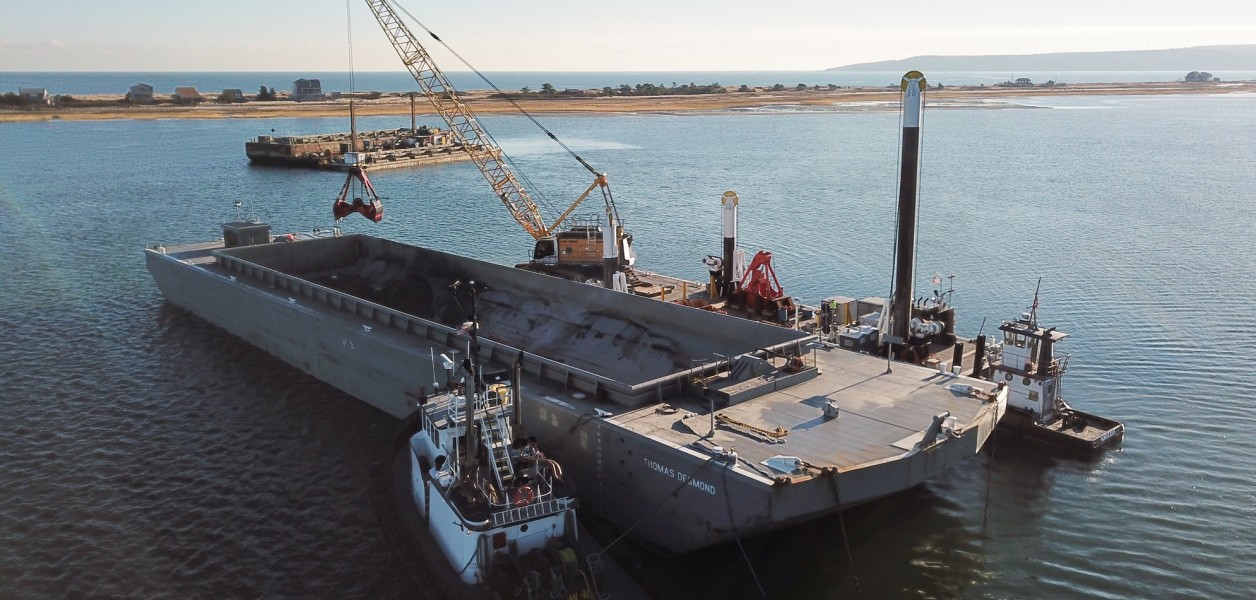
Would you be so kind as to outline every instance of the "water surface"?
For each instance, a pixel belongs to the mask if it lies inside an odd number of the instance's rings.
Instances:
[[[1250,366],[1256,363],[1256,237],[1251,195],[1256,186],[1256,97],[1026,98],[1046,110],[935,110],[925,114],[919,279],[954,273],[961,333],[988,332],[1029,305],[1036,279],[1043,276],[1042,320],[1072,334],[1066,396],[1077,406],[1126,421],[1125,445],[1093,461],[1058,459],[1006,440],[929,484],[845,513],[853,569],[836,518],[746,543],[749,566],[735,546],[650,567],[676,596],[757,597],[756,578],[769,597],[853,598],[856,582],[868,598],[1248,598],[1256,587],[1256,422]],[[0,271],[0,597],[408,597],[418,594],[391,559],[365,493],[369,467],[396,422],[166,303],[143,268],[143,246],[210,239],[243,199],[282,233],[331,224],[330,205],[343,179],[339,174],[249,167],[242,142],[258,133],[344,131],[338,119],[48,122],[0,125]],[[809,303],[830,295],[887,296],[897,165],[897,115],[890,113],[788,113],[556,117],[544,121],[588,161],[609,173],[616,201],[647,267],[703,279],[701,256],[720,252],[719,197],[728,188],[740,193],[742,244],[747,250],[770,249],[785,290]],[[386,206],[384,223],[347,219],[343,227],[512,264],[524,258],[531,244],[469,163],[373,174]],[[585,189],[592,177],[519,117],[493,116],[482,119],[552,206],[560,209]],[[363,127],[402,127],[401,119],[372,118]]]

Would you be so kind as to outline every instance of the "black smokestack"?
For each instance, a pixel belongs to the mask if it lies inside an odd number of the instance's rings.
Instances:
[[[891,300],[891,323],[888,342],[902,344],[908,339],[911,314],[915,260],[918,180],[921,139],[921,111],[923,104],[923,95],[927,85],[923,73],[912,71],[904,75],[902,82],[902,156],[898,202],[898,226],[895,250],[896,256],[894,290]]]

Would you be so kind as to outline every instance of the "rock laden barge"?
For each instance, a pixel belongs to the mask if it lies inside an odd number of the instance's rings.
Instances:
[[[471,159],[463,147],[444,130],[423,126],[416,128],[406,128],[361,132],[357,132],[359,164],[374,170],[448,163]],[[245,153],[253,164],[332,170],[349,170],[354,164],[346,162],[345,154],[353,152],[353,133],[334,133],[330,134],[295,136],[261,135],[245,144]]]
[[[465,317],[449,286],[472,279],[490,286],[481,296],[481,362],[498,368],[519,367],[520,424],[581,488],[580,497],[589,512],[658,549],[684,552],[799,523],[915,486],[979,451],[1006,409],[1007,389],[984,381],[898,363],[890,373],[882,359],[820,346],[806,333],[636,296],[373,237],[358,235],[225,247],[220,242],[148,249],[147,267],[168,299],[285,361],[391,414],[403,417],[444,378],[434,357],[464,348],[458,331]],[[270,239],[235,235],[237,244]]]

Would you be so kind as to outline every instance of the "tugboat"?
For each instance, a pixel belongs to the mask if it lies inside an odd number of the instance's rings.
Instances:
[[[1004,337],[1000,348],[996,345],[989,354],[989,378],[1009,387],[1007,416],[999,423],[999,430],[1011,430],[1026,438],[1071,450],[1089,453],[1122,441],[1124,430],[1122,423],[1073,408],[1064,400],[1062,386],[1069,359],[1069,355],[1057,356],[1054,351],[1056,344],[1069,336],[1053,327],[1044,329],[1037,321],[1038,293],[1036,289],[1033,304],[1018,319],[1003,322],[999,327]],[[979,358],[982,353],[979,342]]]
[[[414,554],[418,560],[407,566],[426,589],[434,586],[442,598],[497,598],[508,597],[582,600],[599,598],[597,573],[602,565],[596,553],[589,556],[587,566],[579,563],[575,487],[562,477],[562,467],[539,450],[536,442],[515,437],[519,379],[517,371],[486,374],[480,365],[475,304],[476,282],[467,282],[471,297],[471,318],[462,328],[468,339],[466,358],[460,364],[441,354],[447,380],[444,391],[429,398],[420,392],[417,410],[405,419],[387,454],[392,468],[378,467],[375,477],[381,524],[402,555]]]

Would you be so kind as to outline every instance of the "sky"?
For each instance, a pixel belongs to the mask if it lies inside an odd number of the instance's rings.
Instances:
[[[1052,0],[1045,2],[902,0],[895,2],[696,0],[514,0],[427,1],[398,0],[408,10],[479,69],[489,71],[710,71],[815,70],[855,63],[930,55],[1025,54],[1049,52],[1157,49],[1207,45],[1256,43],[1256,2],[1249,0],[1146,0],[1139,2],[1103,0]],[[347,71],[350,67],[349,40],[352,29],[352,65],[356,71],[396,71],[404,69],[362,0],[207,0],[189,2],[165,0],[0,0],[0,71]],[[411,24],[439,65],[449,70],[466,70]]]

